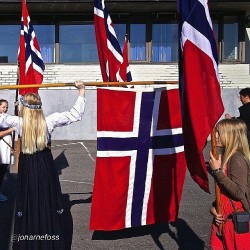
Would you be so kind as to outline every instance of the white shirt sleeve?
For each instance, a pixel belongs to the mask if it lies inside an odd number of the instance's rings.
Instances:
[[[58,113],[60,112],[54,113],[46,117],[46,121],[48,129],[49,134],[51,134],[56,127],[60,127],[68,125],[74,122],[80,121],[81,120],[84,113],[85,108],[85,104],[86,100],[84,97],[78,96],[78,98],[74,106],[69,111]]]
[[[13,116],[6,113],[2,113],[4,114],[0,114],[0,128],[6,128],[15,127],[15,131],[16,130],[19,135],[20,133],[20,129],[22,122],[22,118],[21,118],[17,116]]]

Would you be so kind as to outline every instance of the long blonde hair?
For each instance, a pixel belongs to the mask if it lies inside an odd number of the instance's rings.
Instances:
[[[41,106],[41,100],[39,94],[29,93],[23,97],[23,101],[20,112],[22,119],[23,117],[22,132],[22,152],[26,154],[32,154],[38,151],[42,151],[46,147],[47,143],[47,127],[43,111],[41,108],[29,108],[35,105]]]
[[[246,125],[242,120],[238,119],[224,119],[220,121],[216,124],[216,129],[219,134],[221,143],[224,148],[224,154],[222,164],[222,169],[225,170],[226,166],[227,163],[231,156],[236,152],[241,152],[245,157],[248,162],[250,161],[250,155],[248,142],[247,137],[247,129]]]

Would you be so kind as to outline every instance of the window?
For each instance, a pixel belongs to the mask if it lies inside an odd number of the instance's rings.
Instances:
[[[5,63],[17,63],[17,56],[19,47],[20,31],[20,25],[0,25],[0,62]],[[55,39],[54,41],[55,34],[53,25],[33,25],[34,30],[39,42],[40,47],[42,56],[45,63],[50,63],[54,62],[54,53]]]
[[[115,24],[114,27],[117,37],[119,43],[121,48],[122,51],[123,49],[124,43],[126,32],[126,24]]]
[[[135,61],[145,61],[146,59],[146,24],[131,24],[130,27],[130,60]]]
[[[174,13],[150,13],[146,14],[138,13],[128,13],[121,16],[118,14],[111,15],[111,19],[114,15],[114,28],[122,51],[126,33],[129,32],[129,56],[130,62],[155,63],[178,63],[178,25],[176,17]],[[34,28],[40,46],[43,59],[45,63],[99,63],[98,53],[96,43],[95,30],[92,16],[63,16],[48,17],[41,16]],[[228,62],[243,61],[245,57],[244,52],[245,40],[244,13],[231,13],[215,12],[212,17],[215,37],[218,43],[218,58],[220,62]],[[20,23],[16,21],[17,25],[12,25],[12,22],[6,25],[0,25],[0,63],[16,63],[19,44],[20,30]],[[70,23],[59,24],[53,23],[53,20],[60,23],[60,19]],[[51,24],[43,24],[50,22],[51,20]]]
[[[228,17],[224,17],[223,34],[224,41],[223,52],[223,60],[238,60],[239,58],[239,45],[238,47],[239,39],[239,22],[237,19],[237,17],[233,17],[227,16]]]
[[[178,60],[178,28],[177,24],[153,24],[152,29],[152,62],[177,62]]]
[[[213,28],[215,39],[218,46],[219,41],[218,30],[219,30],[219,26],[217,22],[213,22]]]
[[[20,31],[20,26],[18,25],[0,25],[0,63],[17,63],[17,57],[19,45]]]
[[[98,62],[98,54],[96,44],[95,33],[93,24],[88,24],[84,25],[60,25],[59,29],[60,57],[60,63],[69,63],[76,62],[74,63],[85,62]]]
[[[53,25],[33,25],[34,30],[39,43],[40,48],[42,56],[44,63],[53,63],[54,61],[55,41],[55,26]]]

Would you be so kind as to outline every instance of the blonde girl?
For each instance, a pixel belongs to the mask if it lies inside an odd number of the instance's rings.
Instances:
[[[19,158],[17,189],[15,215],[14,234],[27,237],[33,240],[27,240],[15,241],[13,244],[13,249],[23,250],[32,249],[48,250],[57,249],[63,250],[71,248],[67,242],[64,230],[64,206],[63,206],[61,189],[57,172],[50,148],[47,146],[54,128],[64,126],[81,120],[84,113],[86,99],[84,97],[84,83],[78,80],[75,84],[79,91],[78,97],[73,107],[68,111],[60,113],[54,113],[47,117],[43,116],[42,103],[39,94],[29,93],[20,98],[21,109],[20,107],[20,117],[4,114],[0,119],[0,127],[16,127],[16,131],[21,137],[21,150]],[[47,237],[42,240],[31,238],[35,236]]]
[[[212,228],[210,244],[211,249],[242,250],[246,250],[250,249],[250,233],[238,234],[235,232],[231,214],[232,215],[235,209],[239,211],[245,211],[250,212],[250,164],[249,166],[250,158],[249,147],[247,137],[247,129],[246,125],[242,120],[236,119],[225,119],[218,122],[216,129],[216,134],[217,146],[222,147],[224,151],[223,156],[219,155],[219,159],[217,161],[210,152],[210,164],[213,175],[221,190],[221,214],[217,214],[215,207],[211,207],[210,211],[214,218]],[[218,226],[223,223],[222,235],[220,238],[217,234]]]

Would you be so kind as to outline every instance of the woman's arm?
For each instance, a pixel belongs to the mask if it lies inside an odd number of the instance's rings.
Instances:
[[[4,128],[7,129],[5,128],[19,127],[22,120],[23,119],[17,116],[13,116],[6,113],[4,113],[0,115],[0,128]]]
[[[9,134],[12,134],[10,133],[16,129],[14,128],[9,128],[9,129],[2,131],[0,131],[0,137],[3,137]]]
[[[248,166],[248,165],[243,155],[238,153],[238,154],[233,155],[230,159],[228,163],[228,168],[229,174],[228,176],[224,173],[221,171],[216,172],[215,174],[215,178],[217,181],[226,191],[232,198],[236,200],[240,200],[244,199],[247,187]]]
[[[85,87],[83,82],[81,81],[76,81],[75,84],[79,91],[78,97],[76,102],[73,107],[69,111],[58,113],[60,112],[54,113],[52,114],[47,117],[46,116],[46,121],[48,128],[49,133],[51,133],[52,132],[54,128],[59,127],[65,126],[70,124],[81,120],[84,113],[86,99],[84,98],[85,92]]]

